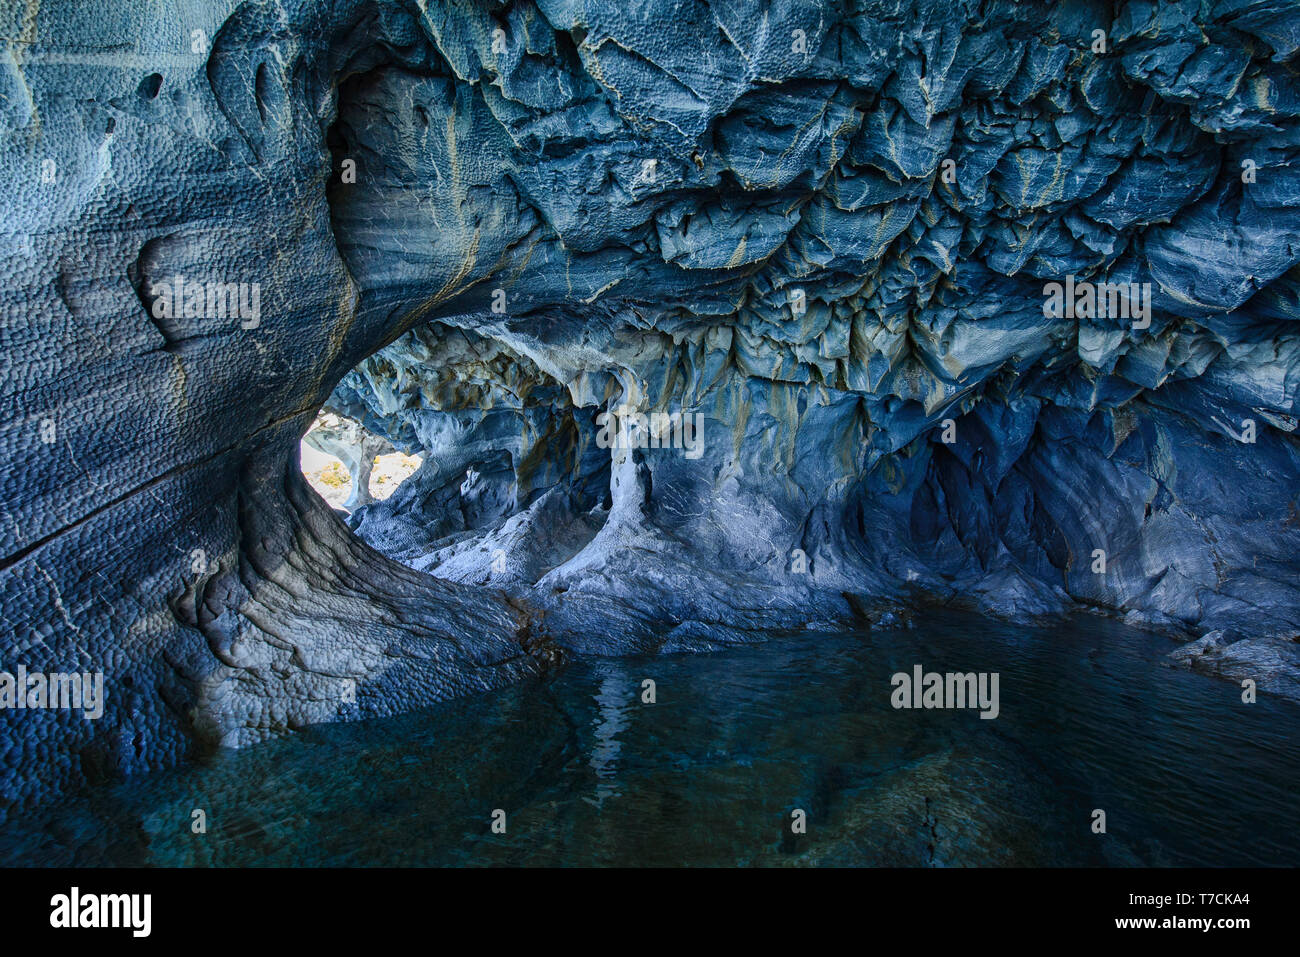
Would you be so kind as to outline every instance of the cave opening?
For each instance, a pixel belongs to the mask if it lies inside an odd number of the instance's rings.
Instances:
[[[348,517],[355,510],[389,498],[422,464],[422,456],[398,449],[384,436],[375,434],[358,421],[327,405],[320,410],[300,444],[300,468],[309,484],[331,507]]]
[[[579,553],[603,527],[610,511],[610,452],[596,443],[598,410],[575,405],[569,389],[505,343],[457,326],[434,322],[416,327],[356,365],[338,384],[303,438],[300,469],[317,493],[336,509],[356,536],[389,558],[436,577],[473,584],[532,584]]]

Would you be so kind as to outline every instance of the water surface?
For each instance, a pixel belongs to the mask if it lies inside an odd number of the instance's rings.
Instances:
[[[391,719],[319,727],[243,751],[225,751],[198,765],[79,793],[7,822],[0,831],[0,862],[12,865],[1045,865],[1296,865],[1300,860],[1296,794],[1300,793],[1300,705],[1266,696],[1244,705],[1236,684],[1176,670],[1164,663],[1170,640],[1086,616],[1042,630],[955,616],[935,616],[910,631],[785,636],[712,654],[577,660],[552,677]],[[926,670],[999,672],[1000,715],[983,721],[976,712],[892,709],[890,676],[920,663]],[[207,834],[190,832],[194,808],[207,811]],[[490,832],[495,809],[506,811],[506,834]],[[807,833],[790,831],[795,808],[806,812]],[[1092,833],[1094,808],[1106,811],[1106,834]],[[656,704],[642,702],[642,681],[656,682]]]

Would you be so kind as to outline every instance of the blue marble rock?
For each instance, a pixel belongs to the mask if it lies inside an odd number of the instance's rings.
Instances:
[[[1177,662],[1296,698],[1300,625],[1300,325],[1300,14],[1280,0],[1078,2],[555,0],[211,0],[207,3],[10,5],[0,12],[0,316],[0,502],[0,646],[6,666],[105,672],[108,710],[97,722],[65,709],[0,713],[0,807],[320,722],[394,713],[541,673],[571,652],[701,651],[804,627],[897,626],[926,601],[1019,620],[1091,610],[1188,638],[1217,633]],[[297,445],[323,405],[425,462],[391,498],[338,516],[304,482]],[[1091,309],[1044,312],[1048,285],[1149,290],[1140,319]],[[615,415],[700,425],[692,440],[607,448],[601,425]],[[256,310],[225,297],[239,283],[258,292]],[[177,308],[158,307],[162,286],[176,287]]]

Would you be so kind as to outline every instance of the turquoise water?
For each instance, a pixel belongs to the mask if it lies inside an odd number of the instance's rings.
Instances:
[[[1042,630],[942,615],[911,631],[787,636],[707,655],[577,660],[549,678],[397,718],[321,727],[239,752],[223,752],[195,766],[77,795],[5,824],[0,834],[0,862],[57,865],[1155,865],[1294,865],[1300,862],[1297,796],[1300,792],[1300,705],[1266,696],[1247,706],[1233,683],[1174,670],[1163,663],[1170,641],[1087,616]],[[1000,716],[988,721],[969,711],[894,710],[889,676],[919,663],[927,670],[999,672]],[[207,834],[190,833],[194,808],[207,812]],[[1107,834],[1092,834],[1093,809],[1106,811]],[[806,812],[806,834],[791,833],[791,811]],[[491,833],[493,810],[505,810],[506,834]],[[656,681],[657,703],[641,702],[645,678]]]

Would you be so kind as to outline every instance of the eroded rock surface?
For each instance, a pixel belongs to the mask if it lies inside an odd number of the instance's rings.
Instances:
[[[0,567],[5,659],[43,670],[103,669],[110,692],[101,722],[57,711],[0,714],[3,799],[19,801],[75,779],[173,763],[199,743],[245,743],[307,722],[400,710],[542,669],[565,647],[608,652],[710,648],[770,630],[853,620],[880,601],[939,599],[1014,618],[1050,615],[1079,604],[1190,633],[1237,628],[1272,662],[1300,631],[1297,399],[1300,302],[1300,16],[1280,0],[1201,2],[509,2],[223,2],[163,7],[16,5],[0,13],[0,168],[10,186],[3,207],[3,534]],[[326,402],[425,462],[392,498],[353,514],[358,540],[299,477],[296,444]],[[700,448],[602,449],[597,414],[618,409],[703,416]],[[1133,288],[1138,317],[1045,308],[1050,283]],[[212,284],[258,284],[256,311],[210,309]],[[179,310],[158,307],[163,283],[187,290]],[[209,299],[187,310],[189,283]]]

